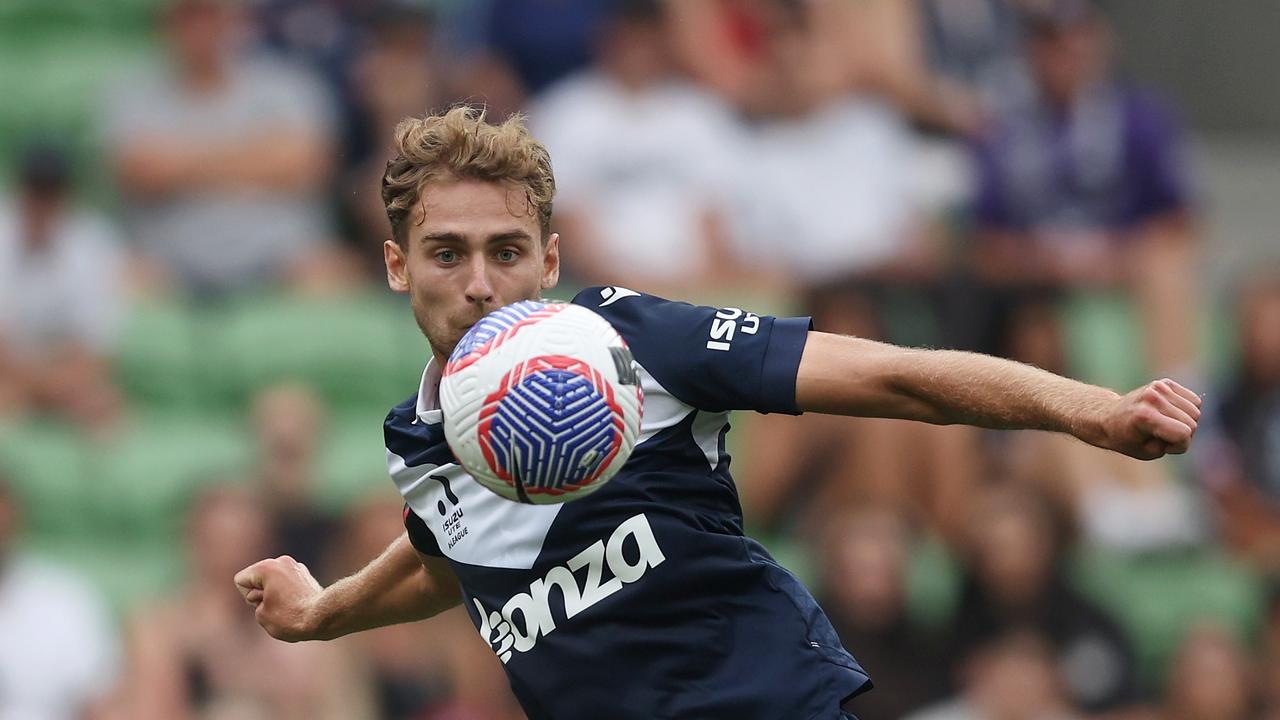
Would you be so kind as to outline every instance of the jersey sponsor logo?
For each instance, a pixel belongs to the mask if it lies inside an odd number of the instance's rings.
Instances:
[[[428,474],[427,477],[440,483],[449,505],[443,500],[437,501],[437,511],[442,519],[443,528],[447,537],[447,549],[452,549],[459,541],[468,536],[468,529],[464,521],[465,513],[458,498],[452,491],[448,477],[442,475]]]
[[[760,325],[760,317],[754,313],[746,312],[739,308],[728,307],[718,310],[713,318],[706,347],[708,350],[727,351],[731,349],[731,344],[736,334],[754,335],[758,332]]]
[[[598,307],[605,307],[625,297],[639,297],[640,293],[632,290],[615,286],[605,288],[600,291],[601,296],[604,300]]]
[[[597,541],[562,565],[551,568],[544,577],[534,581],[527,592],[518,593],[509,599],[499,611],[489,611],[477,597],[472,599],[480,619],[480,633],[505,665],[515,653],[527,652],[535,646],[539,638],[555,631],[557,627],[550,605],[553,588],[558,588],[563,604],[565,619],[569,620],[630,584],[639,581],[650,568],[659,566],[665,559],[645,515],[640,513],[620,524],[606,541]],[[639,553],[623,552],[628,545],[634,547]],[[606,569],[613,577],[604,580]],[[634,562],[627,559],[628,554],[636,556]]]

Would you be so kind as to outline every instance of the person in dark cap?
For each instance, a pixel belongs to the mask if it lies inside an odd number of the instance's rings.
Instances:
[[[120,396],[110,381],[109,358],[121,316],[121,278],[124,259],[116,230],[103,216],[73,205],[71,165],[65,151],[53,144],[32,144],[21,154],[16,173],[17,192],[12,199],[0,199],[0,416],[47,412],[96,428],[109,424],[117,415]]]

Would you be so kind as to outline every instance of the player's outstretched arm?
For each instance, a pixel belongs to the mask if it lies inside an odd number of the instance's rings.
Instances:
[[[246,602],[255,609],[255,618],[272,636],[285,641],[325,640],[376,627],[424,619],[457,605],[461,600],[456,579],[446,560],[418,554],[405,535],[401,535],[379,556],[355,574],[322,588],[303,564],[288,556],[260,561],[236,574],[234,581]]]
[[[1068,433],[1094,445],[1145,460],[1186,451],[1195,432],[1200,415],[1201,400],[1195,393],[1170,380],[1157,380],[1125,395],[1055,375],[1025,364],[984,355],[954,351],[909,349],[872,341],[810,331],[797,376],[797,403],[799,410],[834,414],[911,419],[940,424],[960,423],[1001,429],[1038,429]]]

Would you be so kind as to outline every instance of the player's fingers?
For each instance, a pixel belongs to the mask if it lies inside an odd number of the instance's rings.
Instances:
[[[1203,404],[1202,398],[1195,392],[1170,379],[1165,379],[1161,382],[1167,384],[1170,389],[1180,396],[1188,400],[1198,409],[1202,408]]]
[[[1152,437],[1145,442],[1135,456],[1143,460],[1152,460],[1160,458],[1166,453],[1167,444],[1163,441]]]
[[[268,619],[264,610],[265,605],[261,603],[254,606],[254,612],[255,620],[265,629],[274,636],[274,634],[268,626]]]
[[[1154,400],[1151,401],[1153,406],[1162,414],[1180,422],[1188,427],[1194,432],[1197,426],[1197,421],[1187,410],[1165,394],[1157,392]]]
[[[1190,418],[1198,422],[1201,414],[1199,405],[1186,395],[1196,396],[1172,381],[1166,380],[1155,383],[1164,398],[1187,414]]]
[[[1193,428],[1181,421],[1157,411],[1155,408],[1151,408],[1146,412],[1142,414],[1139,421],[1141,428],[1156,438],[1174,446],[1188,443],[1193,433]]]
[[[251,590],[263,588],[263,578],[260,563],[258,563],[243,569],[234,576],[234,581],[242,596],[246,596]]]
[[[264,595],[263,591],[259,589],[252,589],[244,593],[244,599],[246,603],[252,606],[256,606],[262,602]]]

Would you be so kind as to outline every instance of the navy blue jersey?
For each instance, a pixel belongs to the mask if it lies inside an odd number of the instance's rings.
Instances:
[[[627,341],[638,364],[645,401],[641,433],[631,458],[605,486],[580,500],[554,505],[526,505],[506,500],[475,482],[457,463],[447,445],[435,401],[440,373],[429,365],[419,393],[391,411],[384,425],[391,473],[408,506],[406,521],[412,543],[423,553],[447,557],[461,584],[463,602],[482,636],[502,661],[517,699],[532,720],[698,718],[797,720],[839,718],[841,701],[870,686],[866,673],[842,647],[831,625],[809,592],[756,542],[744,536],[741,511],[724,444],[730,409],[795,413],[795,376],[810,325],[807,318],[777,319],[730,308],[719,310],[663,300],[620,288],[588,288],[572,300],[605,316]]]

